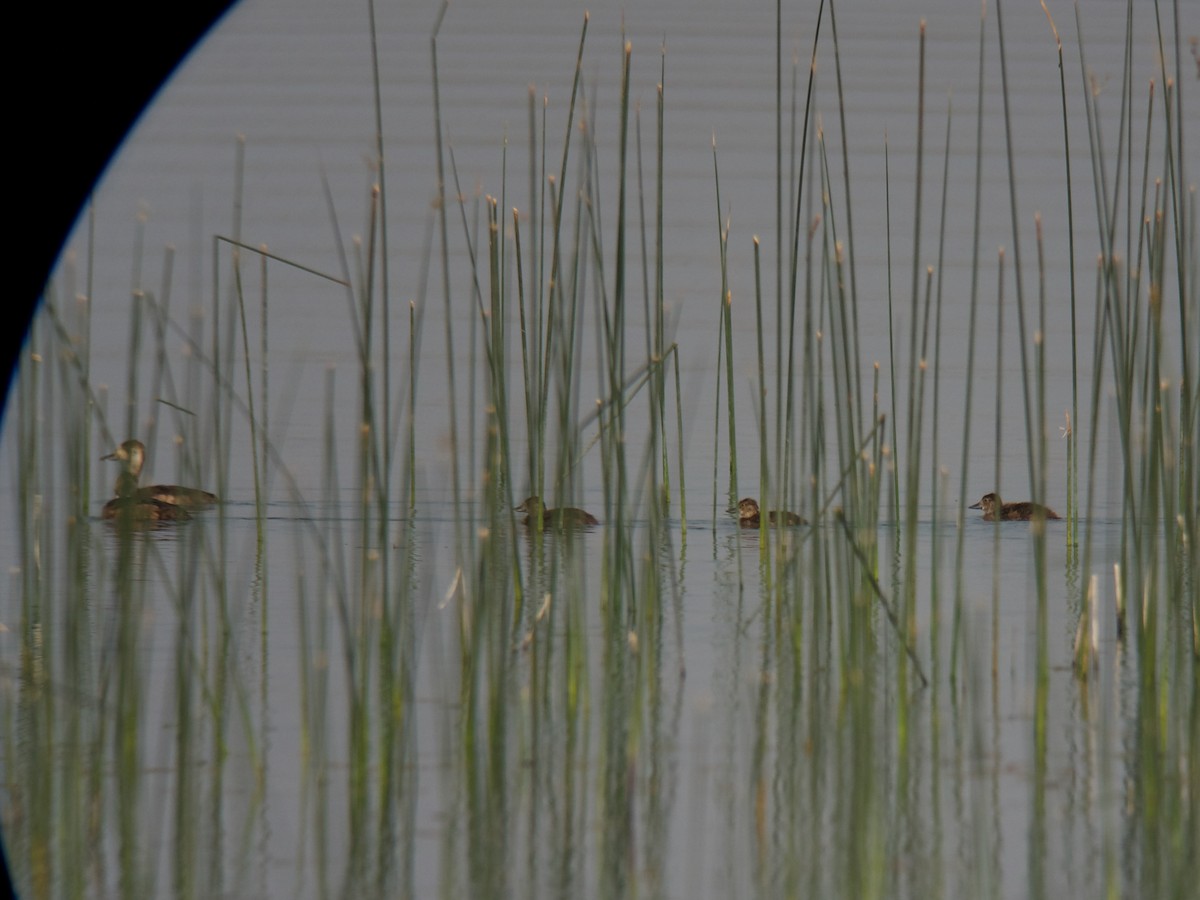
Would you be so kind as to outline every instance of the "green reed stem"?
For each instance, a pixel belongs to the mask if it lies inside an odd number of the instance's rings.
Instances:
[[[755,293],[758,377],[757,388],[759,403],[760,482],[758,495],[766,508],[769,496],[768,459],[769,434],[766,416],[766,389],[764,359],[761,280],[760,242],[756,234],[753,239],[755,271]],[[760,535],[760,556],[765,564],[767,560],[769,515],[764,507],[760,519],[759,527]]]
[[[1075,546],[1078,540],[1077,442],[1073,430],[1079,424],[1077,316],[1077,291],[1075,257],[1075,219],[1074,212],[1067,98],[1062,42],[1050,12],[1042,0],[1042,7],[1048,19],[1056,43],[1059,75],[1063,128],[1063,148],[1065,171],[1065,190],[1067,210],[1068,267],[1070,290],[1071,327],[1071,367],[1072,405],[1070,419],[1067,424],[1067,546]]]
[[[270,440],[269,415],[269,369],[268,262],[265,257],[260,257],[260,279],[261,283],[260,304],[260,414],[261,432],[264,443]],[[262,492],[256,484],[256,512],[260,518],[265,518],[269,480],[268,465],[268,455],[264,452],[261,456],[261,471],[259,475]],[[264,596],[266,593],[266,581],[267,576],[264,565]],[[265,557],[265,530],[262,539]],[[264,618],[267,612],[264,604]]]
[[[541,364],[541,390],[537,408],[539,435],[538,442],[538,470],[535,485],[537,494],[544,495],[544,454],[547,400],[556,338],[566,336],[561,357],[566,366],[561,370],[564,376],[572,370],[574,323],[577,295],[571,291],[570,321],[566,328],[562,327],[563,310],[555,319],[555,312],[563,301],[560,269],[562,241],[563,208],[568,160],[575,127],[575,110],[582,79],[582,60],[590,17],[585,11],[577,52],[575,69],[563,139],[563,151],[557,180],[550,179],[552,219],[549,286],[544,339],[544,351],[539,357],[535,350],[535,377]],[[565,423],[565,405],[569,383],[561,385],[560,404],[560,425]],[[540,335],[542,305],[539,301],[535,304],[534,333]],[[539,243],[539,258],[542,268],[545,264],[544,245]],[[541,280],[539,276],[536,300],[542,297]],[[545,169],[544,140],[542,168]]]
[[[382,418],[379,442],[384,448],[378,490],[380,498],[390,498],[392,459],[391,390],[391,320],[390,244],[388,239],[387,168],[384,150],[384,128],[377,25],[374,0],[369,0],[368,9],[371,55],[371,78],[374,122],[379,215],[379,294],[382,317],[381,363],[382,393]],[[379,526],[380,545],[388,544],[388,527],[386,514],[381,514]],[[389,566],[383,564],[383,593],[388,595]]]
[[[1030,366],[1027,359],[1025,311],[1021,257],[1017,194],[1017,180],[1015,170],[1015,157],[1012,139],[1012,123],[1002,9],[1001,0],[996,0],[997,28],[1001,77],[1001,96],[1005,127],[1005,159],[1007,164],[1012,241],[1013,272],[1018,318],[1018,344],[1020,349],[1022,374],[1023,410],[1026,428],[1026,445],[1028,469],[1035,502],[1043,503],[1045,498],[1038,494],[1036,471],[1035,447],[1036,441],[1033,420],[1032,400],[1030,396],[1029,377]]]
[[[1003,366],[1005,357],[1003,352],[1004,314],[1004,278],[1006,258],[1005,250],[1001,248],[998,255],[997,288],[997,315],[995,357],[996,389],[994,404],[994,422],[993,453],[994,465],[993,490],[1002,501],[1003,491],[1001,485],[1003,426]],[[993,523],[993,548],[991,640],[991,669],[993,692],[993,703],[997,702],[997,683],[999,664],[999,625],[1000,561],[1001,555],[1000,540],[1001,516],[995,515]]]
[[[260,425],[255,416],[253,381],[251,371],[251,355],[246,317],[244,287],[241,273],[240,250],[234,247],[233,272],[242,343],[242,347],[251,443],[251,457],[255,497],[257,548],[260,558],[265,549],[265,532],[264,511],[265,501],[262,495],[263,483],[260,479],[259,454],[258,446]],[[265,293],[266,288],[265,271],[262,285]]]
[[[721,205],[720,184],[715,135],[712,142],[715,196],[717,205],[721,266],[720,325],[718,332],[718,375],[717,394],[718,414],[720,399],[720,363],[724,356],[729,442],[729,484],[727,494],[730,504],[736,502],[737,484],[736,426],[732,347],[732,320],[731,313],[732,297],[728,279],[727,256],[730,225],[721,219]],[[714,468],[713,514],[715,519],[717,504],[716,472]],[[719,414],[714,420],[714,428],[719,431]],[[714,433],[714,451],[718,442]],[[722,337],[725,343],[721,347]],[[714,453],[714,459],[719,457]]]
[[[665,80],[666,48],[665,41],[661,47],[660,62],[660,75],[657,92],[655,248],[654,325],[653,359],[660,365],[654,402],[658,405],[659,439],[662,456],[661,464],[663,473],[662,498],[665,505],[670,503],[670,483],[665,421],[666,385],[665,373],[662,368],[666,354],[665,313],[665,262],[664,257],[665,193]],[[681,467],[678,478],[684,478]]]
[[[948,98],[942,173],[942,191],[939,215],[937,270],[938,275],[934,335],[934,363],[932,395],[932,441],[933,451],[930,462],[930,473],[933,535],[931,549],[930,628],[931,667],[936,696],[939,678],[940,656],[939,644],[941,617],[940,587],[941,539],[939,527],[941,518],[940,511],[939,476],[941,453],[939,440],[940,386],[940,370],[942,327],[943,293],[945,282],[944,256],[947,225],[946,215],[949,186],[951,123],[953,119],[952,101]]]
[[[806,233],[805,298],[805,342],[803,360],[806,392],[802,400],[800,454],[804,455],[804,434],[809,421],[803,410],[813,408],[810,395],[816,390],[808,376],[811,372],[812,356],[811,308],[812,304],[811,280],[813,276],[812,254],[815,223],[812,228],[801,227],[807,199],[809,214],[806,220],[813,222],[812,208],[813,200],[811,190],[806,197],[803,192],[806,172],[811,176],[811,170],[806,169],[811,125],[812,101],[816,76],[817,49],[824,17],[825,0],[820,0],[809,59],[809,66],[797,172],[795,178],[795,201],[793,209],[792,244],[789,260],[789,281],[788,292],[791,315],[789,326],[789,346],[787,392],[787,435],[791,437],[793,409],[795,309],[798,293],[800,261],[800,235]],[[780,494],[787,497],[788,483],[788,460],[790,456],[779,449],[776,469],[782,474]],[[793,153],[793,166],[797,162]]]
[[[892,240],[890,194],[890,148],[885,128],[884,140],[885,184],[885,222],[888,311],[888,335],[891,405],[894,415],[898,410],[896,368],[896,356],[894,336],[895,324],[893,304],[893,281]],[[894,490],[892,496],[892,519],[896,522],[900,521],[899,479],[893,479]],[[893,458],[898,468],[900,463],[899,454],[899,440],[897,434],[893,444]]]
[[[673,360],[675,382],[677,441],[679,483],[681,540],[686,543],[687,529],[686,494],[684,457],[684,435],[678,345],[673,343],[669,351]]]
[[[440,231],[444,312],[444,328],[447,364],[447,409],[449,420],[451,481],[456,553],[456,559],[464,560],[464,537],[461,515],[461,485],[458,459],[460,448],[458,437],[454,341],[453,333],[452,294],[450,272],[450,251],[446,205],[447,201],[440,95],[440,80],[438,70],[437,36],[449,5],[448,0],[444,0],[439,7],[431,33],[430,42],[434,113],[434,130],[437,172],[437,196],[438,222]]]
[[[852,446],[857,442],[856,435],[861,429],[862,413],[861,366],[858,343],[857,288],[857,268],[855,262],[856,245],[853,228],[853,207],[851,187],[851,172],[849,151],[850,143],[847,138],[845,101],[840,54],[840,46],[836,21],[835,4],[830,0],[830,22],[833,43],[838,104],[838,119],[841,133],[842,167],[846,222],[844,246],[848,255],[849,286],[848,303],[852,328],[842,330],[856,336],[852,346],[853,354],[847,353],[844,365],[852,377],[847,379],[846,395],[849,400],[846,421],[850,427],[847,433],[847,445]],[[847,298],[839,281],[839,305],[846,304]],[[857,501],[857,488],[854,495]]]

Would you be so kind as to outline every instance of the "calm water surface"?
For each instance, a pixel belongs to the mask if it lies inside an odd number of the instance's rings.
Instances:
[[[1187,884],[1188,866],[1167,849],[1196,837],[1196,735],[1171,729],[1163,755],[1182,806],[1173,831],[1154,832],[1141,805],[1140,655],[1101,617],[1097,673],[1086,683],[1071,673],[1082,583],[1097,575],[1099,608],[1111,612],[1120,542],[1119,433],[1111,417],[1074,423],[1077,435],[1099,430],[1091,571],[1084,572],[1060,522],[1047,526],[1048,683],[1044,754],[1035,740],[1038,577],[1030,528],[965,520],[960,641],[952,652],[957,511],[997,484],[1012,500],[1029,497],[1010,199],[994,10],[986,27],[978,329],[972,405],[966,408],[980,18],[972,4],[941,2],[837,6],[864,391],[880,363],[880,408],[891,411],[888,292],[893,292],[898,408],[888,421],[905,421],[913,283],[920,20],[926,20],[924,161],[917,285],[940,257],[937,430],[928,393],[915,548],[913,644],[933,685],[907,691],[888,683],[905,651],[877,605],[874,706],[859,720],[836,672],[850,645],[839,593],[814,591],[791,630],[780,626],[756,537],[725,516],[728,463],[723,401],[715,440],[722,227],[728,226],[740,495],[759,494],[754,236],[762,237],[770,421],[775,404],[776,176],[775,12],[716,3],[590,4],[580,107],[593,123],[604,258],[614,255],[622,34],[631,44],[631,94],[642,139],[647,251],[652,261],[657,83],[664,81],[663,285],[681,368],[688,529],[676,503],[656,567],[666,587],[659,632],[631,631],[627,668],[614,667],[602,528],[540,548],[518,529],[511,545],[531,595],[513,646],[475,660],[508,709],[507,729],[467,734],[465,643],[452,501],[450,415],[455,416],[471,533],[483,530],[484,362],[463,221],[456,206],[449,220],[456,396],[450,397],[434,210],[437,188],[429,35],[438,10],[405,4],[378,10],[394,372],[407,371],[410,303],[419,314],[414,527],[397,501],[387,536],[399,548],[388,591],[406,590],[396,656],[408,678],[399,700],[372,686],[364,726],[352,698],[392,663],[382,645],[346,650],[385,626],[381,610],[354,599],[382,590],[378,545],[357,528],[358,381],[354,318],[346,290],[322,276],[358,271],[370,235],[375,133],[368,20],[362,3],[258,3],[237,6],[158,97],[97,187],[90,219],[79,226],[48,292],[74,328],[77,295],[90,283],[91,457],[132,431],[150,443],[150,477],[219,487],[228,503],[185,528],[139,538],[124,591],[121,537],[96,519],[69,524],[65,451],[42,437],[38,519],[25,520],[16,412],[1,434],[0,548],[13,573],[0,608],[3,828],[10,863],[28,895],[71,893],[77,876],[112,893],[272,896],[379,893],[410,895],[921,896],[1140,895],[1139,885]],[[486,196],[530,222],[530,96],[556,172],[584,5],[454,2],[438,41],[442,118],[471,241],[486,259]],[[1072,402],[1070,274],[1058,64],[1052,32],[1038,5],[1004,5],[1027,349],[1038,326],[1035,213],[1044,224],[1048,503],[1066,511],[1066,450],[1057,433]],[[280,260],[267,266],[271,457],[261,549],[246,413],[222,414],[230,467],[214,458],[203,365],[184,349],[188,333],[211,347],[213,294],[234,298],[230,251],[216,236],[266,248]],[[1052,8],[1065,43],[1076,210],[1080,397],[1091,398],[1096,217],[1072,10]],[[1081,11],[1107,142],[1118,118],[1126,6],[1098,1]],[[127,388],[133,294],[168,301],[172,407],[155,402],[153,334],[141,338],[136,391]],[[812,130],[823,129],[840,230],[846,221],[834,57],[825,21]],[[783,16],[785,179],[794,76],[801,111],[817,9],[811,4]],[[1145,86],[1156,73],[1153,11],[1139,4],[1134,21],[1135,124],[1145,122]],[[581,343],[580,410],[605,393],[594,296],[588,299]],[[645,357],[642,246],[631,244],[629,372]],[[903,590],[900,541],[889,511],[879,532],[878,584],[895,600]],[[256,259],[243,267],[258,415],[263,271]],[[575,504],[605,510],[601,455],[583,455]],[[42,616],[49,682],[30,676],[29,616]],[[832,518],[791,539],[799,557],[841,534]],[[110,495],[115,468],[96,461],[87,491],[94,513]],[[1184,84],[1184,144],[1200,147],[1195,81]],[[44,381],[38,402],[46,421],[69,423],[73,414]],[[245,365],[239,332],[222,363],[244,401]],[[1162,688],[1179,710],[1196,706],[1195,683]],[[510,385],[521,384],[515,310],[508,341]],[[640,463],[645,427],[640,410],[630,438],[631,469]],[[533,617],[545,586],[555,597],[546,633]],[[959,496],[963,429],[972,437],[966,496]],[[646,543],[645,503],[631,516],[631,545]],[[510,449],[521,473],[528,450],[522,418]],[[1161,679],[1196,670],[1170,649]],[[1194,4],[1182,4],[1181,35],[1200,33]],[[1168,332],[1168,367],[1177,382],[1180,333]],[[92,552],[81,571],[70,548],[80,532]],[[73,447],[81,422],[45,428]],[[677,445],[673,405],[666,415],[672,466]],[[218,328],[241,328],[226,304]],[[47,586],[31,598],[32,567]],[[78,672],[62,661],[83,646]]]

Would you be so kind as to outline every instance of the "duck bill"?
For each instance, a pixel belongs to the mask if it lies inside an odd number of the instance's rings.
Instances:
[[[982,508],[980,502],[971,505],[967,508],[978,510]]]

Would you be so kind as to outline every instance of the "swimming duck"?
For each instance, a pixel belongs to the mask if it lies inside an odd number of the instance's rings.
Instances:
[[[101,515],[104,520],[119,520],[136,523],[185,521],[191,519],[189,512],[183,507],[149,496],[141,496],[136,477],[127,472],[122,472],[116,483],[116,496],[108,501],[102,509]]]
[[[757,501],[752,498],[742,498],[735,507],[731,507],[729,512],[738,512],[739,525],[744,528],[760,528],[760,509]],[[798,514],[788,511],[777,511],[773,510],[768,512],[768,523],[772,526],[780,525],[787,526],[807,525],[806,520]]]
[[[988,492],[979,501],[967,508],[983,510],[983,521],[1028,521],[1040,516],[1046,519],[1060,519],[1059,515],[1049,508],[1029,501],[1002,503],[998,494]]]
[[[539,507],[542,517],[543,527],[555,526],[569,528],[577,527],[594,526],[599,524],[599,520],[589,513],[579,508],[567,507],[562,507],[555,509],[547,509],[542,506],[541,499],[535,495],[527,498],[514,509],[518,512],[528,513],[522,524],[529,526],[535,523]]]
[[[145,459],[145,446],[135,438],[123,442],[117,450],[102,459],[107,460],[117,460],[123,463],[123,469],[118,477],[114,491],[117,499],[126,499],[138,504],[153,501],[185,509],[203,509],[216,503],[218,499],[214,493],[195,488],[162,484],[139,487],[138,482]]]

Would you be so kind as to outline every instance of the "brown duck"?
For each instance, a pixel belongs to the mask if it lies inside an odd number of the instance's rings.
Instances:
[[[522,523],[527,526],[536,524],[537,512],[540,508],[543,527],[553,527],[572,528],[594,526],[599,524],[599,519],[582,509],[570,507],[562,507],[555,509],[548,509],[543,506],[540,497],[534,495],[527,498],[514,509],[518,512],[523,512],[527,514]]]
[[[108,501],[101,510],[102,518],[106,520],[119,520],[136,523],[185,521],[191,518],[190,513],[184,508],[148,495],[144,496],[140,495],[136,479],[127,472],[123,472],[118,477],[115,488],[116,496]]]
[[[114,487],[114,498],[106,503],[102,511],[102,518],[113,519],[125,514],[135,521],[182,521],[190,518],[189,510],[202,509],[217,503],[216,495],[202,489],[163,484],[140,486],[139,479],[145,460],[145,447],[139,440],[131,439],[124,442],[112,453],[102,459],[121,461],[122,468]]]
[[[739,525],[744,528],[760,528],[761,518],[760,508],[756,500],[752,498],[742,498],[735,507],[731,507],[729,512],[737,512]],[[806,520],[797,514],[789,511],[778,511],[772,510],[767,513],[769,526],[798,526],[807,524]]]
[[[983,510],[983,521],[1027,521],[1040,517],[1047,519],[1060,519],[1060,516],[1048,507],[1028,501],[1002,503],[1000,497],[994,493],[987,493],[979,501],[967,508]]]

